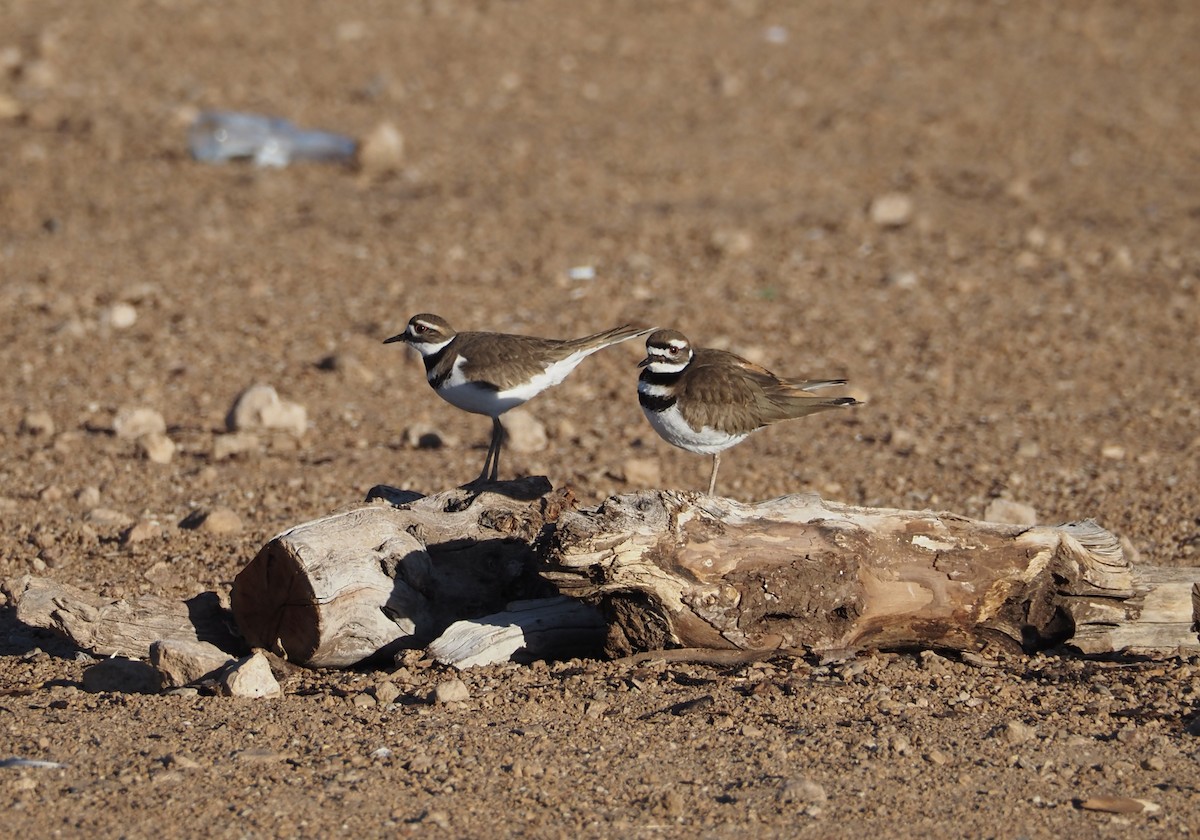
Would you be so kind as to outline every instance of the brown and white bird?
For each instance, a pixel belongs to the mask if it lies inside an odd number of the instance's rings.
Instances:
[[[638,383],[639,402],[652,427],[666,442],[691,452],[714,455],[708,493],[714,495],[721,452],[739,443],[756,430],[780,421],[802,417],[816,412],[861,404],[852,397],[825,398],[809,392],[847,383],[842,379],[814,380],[788,380],[730,352],[693,347],[682,333],[672,330],[657,330],[646,338],[647,357],[638,365],[644,368]]]
[[[418,351],[423,359],[429,384],[447,402],[466,411],[491,417],[493,421],[492,439],[478,483],[497,480],[499,458],[504,436],[500,415],[564,380],[586,357],[606,347],[648,333],[651,329],[626,325],[577,339],[561,340],[488,332],[456,332],[445,319],[433,314],[417,314],[410,319],[404,332],[387,339],[383,343],[403,342]]]

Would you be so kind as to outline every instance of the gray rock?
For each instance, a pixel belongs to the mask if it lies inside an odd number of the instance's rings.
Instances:
[[[234,658],[208,642],[179,640],[159,640],[150,645],[150,665],[156,670],[161,688],[175,688],[185,686],[198,681],[227,665]]]

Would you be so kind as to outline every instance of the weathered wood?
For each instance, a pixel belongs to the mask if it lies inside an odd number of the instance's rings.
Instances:
[[[153,642],[162,640],[186,642],[204,641],[232,654],[240,654],[245,648],[233,628],[232,616],[215,592],[206,592],[183,602],[155,596],[142,596],[126,599],[104,598],[54,580],[26,576],[4,582],[4,590],[14,607],[17,620],[28,626],[52,630],[65,636],[80,648],[99,654],[146,658]]]
[[[1091,522],[1031,527],[976,521],[949,513],[861,508],[796,495],[751,505],[692,493],[657,491],[611,497],[596,509],[576,510],[570,492],[552,492],[546,479],[527,479],[417,498],[386,487],[371,491],[376,502],[297,526],[272,539],[234,581],[232,612],[221,609],[213,592],[183,604],[160,598],[103,599],[54,582],[27,577],[5,584],[19,621],[58,630],[84,649],[142,657],[158,639],[207,640],[232,653],[259,646],[302,665],[338,667],[432,642],[435,657],[460,665],[541,655],[587,655],[596,641],[593,605],[603,614],[609,656],[685,648],[731,659],[816,650],[826,655],[868,647],[976,650],[988,645],[1031,650],[1065,643],[1086,654],[1171,652],[1200,650],[1200,570],[1130,566],[1113,535]],[[555,606],[519,604],[503,615],[506,603],[562,593],[577,600]],[[232,615],[245,641],[229,632]],[[579,643],[580,650],[562,649],[564,639]]]
[[[561,592],[602,603],[610,620],[609,654],[626,655],[641,650],[675,647],[767,649],[941,648],[971,650],[990,644],[1031,650],[1076,640],[1087,653],[1131,648],[1164,651],[1197,646],[1189,584],[1200,579],[1200,569],[1179,572],[1180,590],[1165,591],[1161,572],[1132,570],[1113,535],[1091,522],[1031,527],[982,522],[947,513],[862,508],[821,501],[817,496],[791,496],[752,505],[690,493],[647,492],[611,498],[596,510],[564,513],[547,553],[544,574]]]
[[[461,488],[393,506],[377,502],[297,526],[273,538],[235,579],[231,595],[234,615],[246,641],[297,663],[314,667],[344,667],[406,647],[425,645],[456,620],[497,612],[515,598],[546,594],[547,589],[532,576],[533,541],[570,501],[569,494],[553,494],[544,477],[490,484],[479,490]],[[372,498],[406,498],[387,488],[374,488]]]
[[[606,624],[599,610],[578,600],[557,596],[514,602],[503,612],[469,620],[457,621],[427,647],[427,653],[439,662],[461,668],[474,667],[508,661],[528,662],[533,660],[599,654],[605,638]]]

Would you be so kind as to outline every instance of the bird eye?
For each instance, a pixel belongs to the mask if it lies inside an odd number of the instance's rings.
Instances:
[[[427,332],[428,328],[425,324],[415,324],[414,327],[414,331],[419,334]]]
[[[672,346],[667,349],[670,356],[677,356],[679,352],[679,348]]]

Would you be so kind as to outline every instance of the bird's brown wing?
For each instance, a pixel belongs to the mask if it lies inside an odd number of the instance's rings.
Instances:
[[[682,416],[693,428],[709,427],[731,434],[747,434],[762,426],[757,414],[764,400],[763,375],[769,377],[770,373],[733,354],[716,350],[703,349],[697,351],[684,376],[679,380],[677,396]]]

